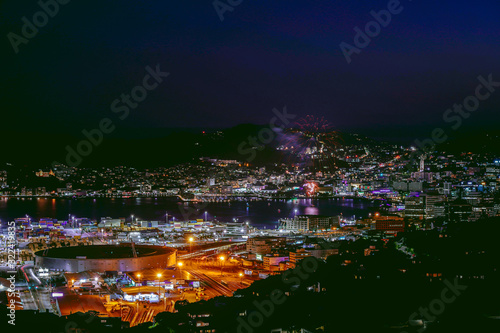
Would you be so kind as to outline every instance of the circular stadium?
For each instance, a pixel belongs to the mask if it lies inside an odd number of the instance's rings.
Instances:
[[[168,247],[143,245],[119,244],[121,245],[102,245],[82,246],[55,248],[39,251],[35,253],[35,266],[38,268],[47,268],[50,270],[72,272],[92,271],[103,272],[123,272],[134,271],[151,268],[164,268],[176,265],[176,250]]]

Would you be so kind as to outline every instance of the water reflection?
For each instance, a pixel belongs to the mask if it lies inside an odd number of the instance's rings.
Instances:
[[[41,198],[37,200],[19,200],[19,198],[8,198],[0,201],[0,220],[9,221],[27,214],[36,219],[47,217],[66,220],[69,214],[79,217],[87,217],[93,219],[99,219],[107,216],[115,218],[128,217],[133,214],[147,220],[160,221],[165,220],[165,211],[168,211],[170,220],[183,220],[186,212],[190,219],[204,219],[206,210],[208,219],[215,217],[221,221],[231,221],[235,218],[239,218],[239,221],[248,221],[253,226],[274,225],[280,218],[303,214],[335,216],[341,213],[346,216],[368,217],[368,208],[377,206],[371,202],[356,199],[352,200],[330,199],[308,199],[252,201],[249,207],[245,201],[232,201],[230,205],[226,202],[214,202],[193,204],[179,202],[171,198],[144,198],[140,200],[133,198],[126,199],[116,198],[88,198],[68,200],[69,199]]]

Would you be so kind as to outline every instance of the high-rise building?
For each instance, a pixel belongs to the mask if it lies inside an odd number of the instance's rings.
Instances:
[[[432,218],[437,217],[435,210],[437,204],[444,201],[445,200],[445,196],[437,193],[429,193],[425,194],[425,201],[426,209],[425,207],[426,218]]]
[[[422,219],[425,217],[426,213],[425,208],[426,210],[425,201],[425,196],[409,196],[405,198],[405,211],[404,215],[406,218],[415,219]]]
[[[246,248],[248,252],[263,255],[271,253],[273,249],[278,249],[286,245],[286,237],[254,237],[248,239],[246,243]]]
[[[304,249],[298,249],[298,250],[294,252],[290,252],[289,255],[290,262],[295,264],[296,263],[301,260],[308,257],[312,256],[312,254]]]
[[[404,232],[405,230],[405,223],[404,218],[398,216],[394,216],[390,215],[392,216],[377,216],[373,219],[375,219],[375,229],[378,230],[384,231],[389,234],[396,234],[399,232]]]
[[[425,154],[422,154],[420,158],[420,166],[419,170],[420,172],[424,172],[425,170],[425,158],[426,158]]]
[[[468,222],[469,220],[469,216],[471,216],[472,212],[472,205],[468,204],[465,200],[462,199],[458,199],[454,201],[449,203],[449,221],[452,222]]]
[[[338,219],[334,217],[325,216],[317,215],[299,215],[292,218],[286,218],[280,219],[280,228],[285,230],[296,231],[312,231],[324,229],[329,229],[334,226],[338,226]]]

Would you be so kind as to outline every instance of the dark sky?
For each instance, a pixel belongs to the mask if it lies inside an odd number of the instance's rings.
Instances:
[[[23,15],[30,20],[40,8],[36,1],[4,0],[0,6],[1,47],[0,97],[3,127],[11,130],[76,131],[96,127],[101,118],[111,117],[120,129],[190,127],[228,127],[243,123],[267,123],[273,116],[271,109],[286,105],[289,112],[302,116],[308,114],[326,117],[337,129],[405,127],[443,124],[442,115],[445,110],[474,92],[478,76],[491,74],[500,81],[500,4],[499,0],[483,1],[402,1],[403,11],[398,14],[348,65],[339,47],[340,42],[353,43],[355,26],[363,28],[371,20],[370,11],[386,9],[388,1],[243,0],[233,11],[224,13],[225,20],[221,22],[210,0],[198,1],[136,0],[96,1],[70,0],[27,44],[20,45],[16,55],[7,37],[8,32],[21,33]],[[110,109],[111,102],[141,82],[146,73],[144,67],[157,65],[171,75],[122,121]],[[467,122],[477,125],[498,125],[499,90]]]

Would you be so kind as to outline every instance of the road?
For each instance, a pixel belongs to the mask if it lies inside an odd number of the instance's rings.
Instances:
[[[164,301],[157,303],[150,303],[152,304],[144,303],[135,304],[137,303],[131,303],[129,312],[125,317],[124,315],[124,320],[130,322],[130,327],[138,325],[144,323],[148,322],[152,322],[154,318],[158,313],[166,311],[165,308],[168,311],[172,309],[170,302],[170,300],[167,300],[165,305]]]
[[[201,285],[206,288],[205,294],[211,298],[222,295],[223,296],[232,296],[234,291],[227,286],[223,284],[217,279],[206,274],[206,270],[194,269],[190,269],[189,272],[201,281]]]
[[[210,243],[199,245],[193,245],[197,249],[193,251],[193,252],[178,256],[178,260],[184,260],[193,259],[197,257],[200,257],[208,255],[213,255],[219,252],[225,251],[235,246],[241,245],[246,243],[246,241],[224,241],[217,243]]]
[[[40,312],[44,312],[48,310],[50,312],[54,312],[52,305],[50,301],[50,295],[48,291],[44,289],[36,289],[30,288],[32,289],[20,292],[20,298],[23,304],[24,310],[39,310]]]
[[[241,282],[245,282],[249,285],[256,280],[249,278],[246,276],[240,277],[240,270],[233,267],[229,267],[221,274],[219,269],[215,267],[202,267],[198,266],[194,267],[193,266],[185,269],[190,273],[201,281],[201,285],[206,288],[205,294],[211,298],[218,296],[232,296],[234,292],[239,289],[246,288]]]
[[[80,295],[67,288],[61,288],[57,290],[63,294],[58,300],[61,315],[67,315],[78,312],[86,312],[90,310],[98,311],[101,315],[122,316],[122,321],[128,321],[131,327],[152,321],[157,314],[164,311],[173,312],[176,300],[186,300],[190,302],[195,302],[201,299],[209,299],[220,296],[232,296],[234,291],[246,287],[240,281],[251,283],[255,280],[245,277],[240,277],[241,269],[229,263],[224,266],[222,275],[217,261],[205,262],[204,266],[197,265],[192,260],[186,260],[184,269],[196,279],[200,280],[201,286],[205,288],[203,296],[199,296],[195,290],[191,291],[173,292],[166,294],[167,298],[163,301],[157,304],[121,302],[122,312],[118,307],[114,310],[107,309],[103,304],[103,299],[97,295]],[[52,312],[53,308],[50,302],[50,294],[48,290],[35,275],[32,267],[26,266],[22,270],[32,288],[20,293],[21,300],[25,309],[38,310],[43,312],[47,310]]]
[[[205,288],[203,299],[208,299],[220,296],[232,296],[235,290],[247,287],[241,284],[241,279],[238,272],[223,272],[223,276],[220,275],[220,270],[216,268],[200,268],[189,265],[185,270],[201,281],[201,286]],[[154,303],[151,304],[143,303],[138,304],[134,303],[129,303],[130,310],[123,316],[125,321],[129,321],[131,327],[147,322],[151,322],[157,314],[164,311],[173,312],[176,301],[185,299],[191,302],[195,302],[200,299],[196,295],[196,291],[184,291],[181,293],[176,293],[166,294],[167,298],[165,303],[162,302],[158,304]],[[254,280],[246,278],[242,279],[251,284]]]
[[[23,309],[26,310],[38,310],[38,307],[30,291],[29,290],[25,290],[21,292],[20,293],[20,298],[23,305]]]

